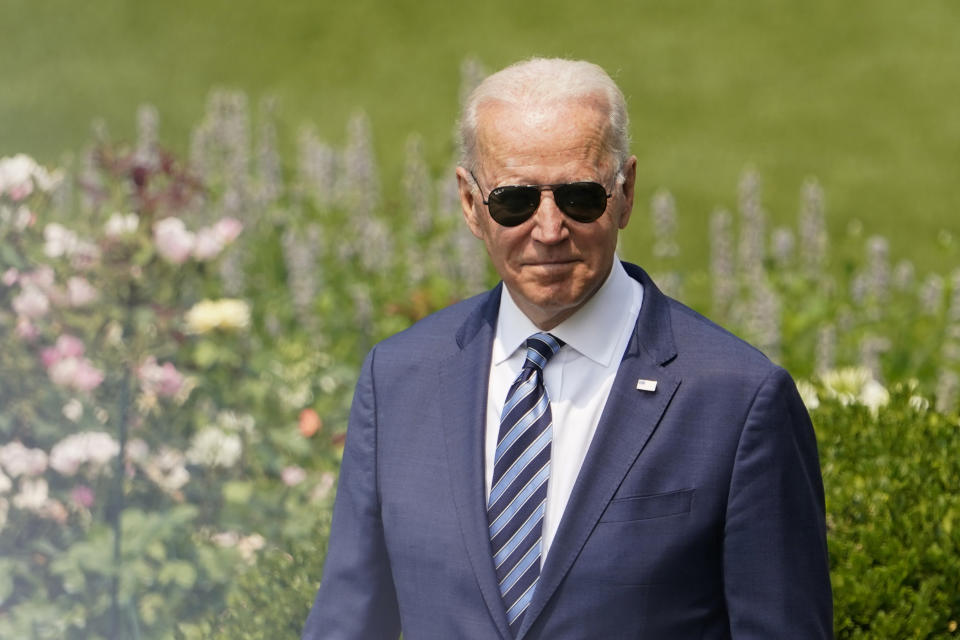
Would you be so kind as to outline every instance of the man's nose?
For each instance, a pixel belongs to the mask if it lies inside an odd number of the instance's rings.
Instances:
[[[545,244],[555,244],[561,242],[567,238],[569,231],[566,222],[565,214],[557,207],[552,191],[544,190],[541,194],[541,199],[538,207],[534,214],[534,227],[532,231],[533,239]]]

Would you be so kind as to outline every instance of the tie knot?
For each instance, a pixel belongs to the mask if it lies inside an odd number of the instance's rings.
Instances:
[[[544,332],[539,332],[529,337],[526,342],[527,352],[524,367],[534,366],[541,370],[545,367],[550,358],[554,356],[564,344],[564,342],[551,334]]]

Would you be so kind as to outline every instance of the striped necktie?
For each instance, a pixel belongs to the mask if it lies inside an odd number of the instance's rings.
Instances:
[[[523,369],[509,390],[501,416],[491,489],[487,508],[491,546],[501,595],[505,605],[511,630],[515,634],[520,625],[539,578],[542,543],[542,528],[550,469],[552,418],[549,401],[543,380],[543,368],[564,343],[549,333],[542,332],[533,335],[526,342],[527,353]]]

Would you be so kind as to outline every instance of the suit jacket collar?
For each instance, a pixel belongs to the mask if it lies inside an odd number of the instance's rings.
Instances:
[[[598,426],[542,570],[540,580],[517,637],[524,637],[569,571],[594,527],[631,466],[635,463],[681,381],[665,369],[677,355],[670,318],[669,301],[641,268],[624,262],[628,274],[643,283],[644,301]],[[499,305],[501,284],[493,288],[463,323],[456,335],[457,350],[440,366],[438,386],[440,397],[458,399],[444,404],[443,411],[451,485],[466,549],[484,600],[492,618],[503,638],[511,638],[491,556],[484,498],[483,452],[486,401],[492,344]],[[638,379],[657,380],[656,392],[637,391]]]
[[[480,592],[496,627],[504,640],[513,638],[499,591],[490,548],[484,491],[484,427],[492,343],[499,309],[501,284],[494,288],[466,319],[455,336],[457,348],[439,367],[438,397],[451,399],[443,404],[442,411],[451,487],[467,555],[475,574]]]

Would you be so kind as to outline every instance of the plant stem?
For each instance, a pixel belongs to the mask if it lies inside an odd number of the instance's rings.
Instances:
[[[120,452],[117,458],[115,478],[113,507],[111,511],[111,524],[114,534],[113,563],[113,574],[111,584],[111,640],[120,639],[120,620],[119,587],[122,561],[121,557],[122,547],[122,513],[125,506],[123,485],[125,474],[125,453],[128,430],[130,403],[130,391],[133,362],[124,362],[123,377],[119,397],[118,439]],[[135,294],[133,285],[131,285],[130,296],[127,302],[125,323],[123,331],[124,344],[128,342],[133,331],[133,318],[135,306]]]

